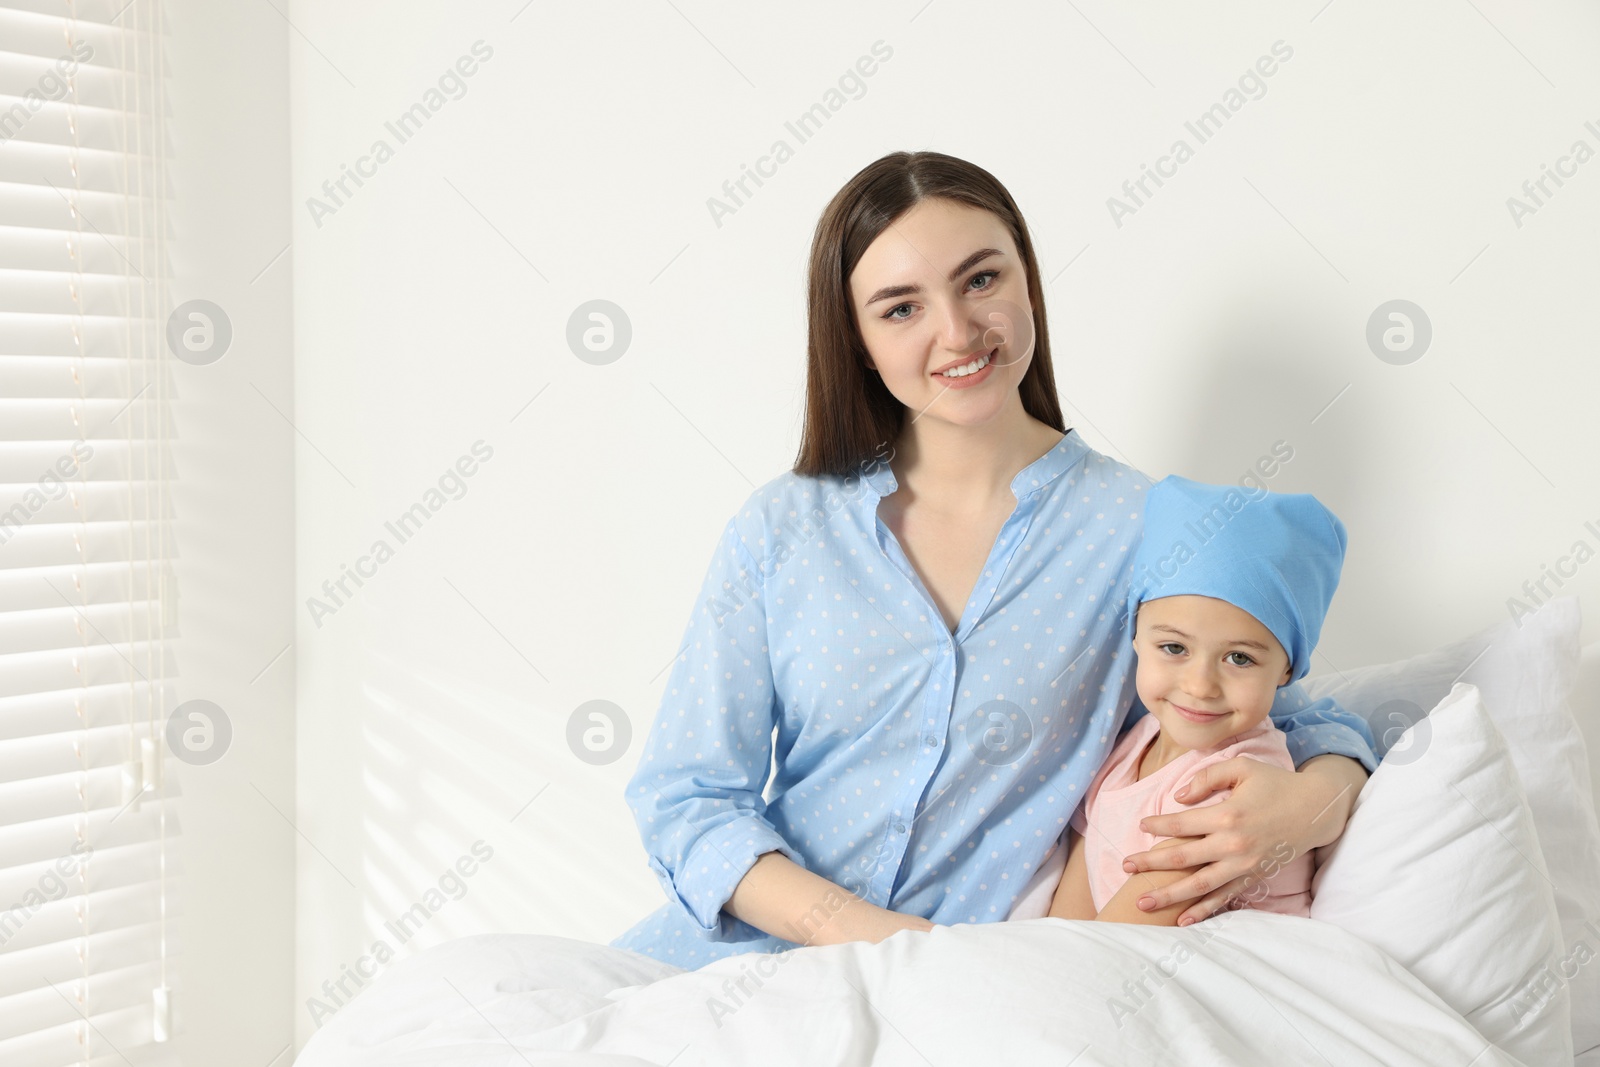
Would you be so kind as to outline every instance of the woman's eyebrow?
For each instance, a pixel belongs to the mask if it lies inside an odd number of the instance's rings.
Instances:
[[[953,282],[962,274],[976,264],[993,256],[1004,255],[1000,250],[992,248],[983,248],[972,253],[957,266],[949,272],[948,279]],[[918,285],[900,285],[881,288],[864,302],[863,307],[867,307],[880,300],[921,293],[923,289]]]

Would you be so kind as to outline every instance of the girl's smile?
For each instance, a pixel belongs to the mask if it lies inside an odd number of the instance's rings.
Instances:
[[[1207,724],[1211,723],[1224,716],[1227,712],[1202,712],[1172,702],[1172,707],[1182,716],[1192,722]]]

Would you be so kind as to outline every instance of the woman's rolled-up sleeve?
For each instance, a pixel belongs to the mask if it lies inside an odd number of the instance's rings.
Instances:
[[[626,786],[626,799],[640,832],[650,863],[667,896],[710,940],[737,941],[761,936],[761,932],[720,910],[760,853],[777,850],[804,867],[805,861],[766,820],[763,795],[769,772],[775,711],[772,668],[767,643],[767,614],[762,573],[740,536],[736,517],[727,524],[706,574],[635,771]]]
[[[1297,769],[1307,760],[1321,754],[1339,754],[1355,759],[1371,774],[1379,765],[1369,724],[1359,716],[1345,710],[1331,696],[1310,701],[1298,681],[1278,689],[1271,715],[1276,725],[1284,732],[1289,752]]]

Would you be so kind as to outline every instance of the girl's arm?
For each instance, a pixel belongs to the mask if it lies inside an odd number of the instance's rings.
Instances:
[[[1091,920],[1096,918],[1088,878],[1083,839],[1075,830],[1068,828],[1069,840],[1067,861],[1053,898],[1048,917],[1079,920]]]
[[[1126,863],[1152,874],[1182,858],[1185,877],[1146,893],[1157,911],[1178,903],[1188,905],[1187,916],[1197,922],[1220,910],[1233,898],[1292,858],[1339,838],[1368,774],[1354,759],[1331,753],[1310,758],[1294,773],[1243,755],[1201,769],[1177,798],[1191,804],[1221,789],[1233,789],[1232,795],[1218,804],[1142,819],[1141,828],[1151,835],[1202,839],[1182,857],[1161,858],[1158,847],[1128,856]]]
[[[1066,865],[1047,916],[1057,918],[1174,926],[1183,910],[1185,900],[1151,912],[1138,910],[1137,901],[1142,894],[1177,881],[1197,868],[1158,870],[1131,876],[1097,914],[1089,885],[1083,837],[1069,828],[1069,851]],[[1172,838],[1157,843],[1152,851],[1195,842],[1199,838]]]
[[[1195,866],[1175,869],[1160,869],[1131,875],[1094,918],[1100,921],[1169,926],[1175,926],[1190,900],[1182,899],[1161,908],[1145,911],[1138,909],[1137,900],[1144,895],[1169,886],[1199,869]],[[1175,837],[1162,840],[1152,847],[1152,852],[1199,842],[1200,838]]]

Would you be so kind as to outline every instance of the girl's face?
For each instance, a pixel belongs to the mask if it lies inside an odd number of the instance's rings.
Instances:
[[[870,366],[878,372],[889,392],[916,414],[965,425],[987,422],[1018,401],[1018,388],[1033,353],[1034,334],[1025,268],[1006,227],[993,213],[936,197],[918,203],[883,231],[866,250],[850,277],[850,296]],[[977,370],[953,376],[942,373],[954,367],[968,368],[978,359]]]
[[[1159,721],[1163,735],[1184,749],[1209,749],[1255,726],[1270,714],[1277,688],[1289,681],[1291,670],[1288,656],[1274,635],[1251,614],[1226,601],[1199,595],[1177,595],[1144,601],[1138,608],[1134,645],[1137,656],[1136,688],[1143,705]]]

